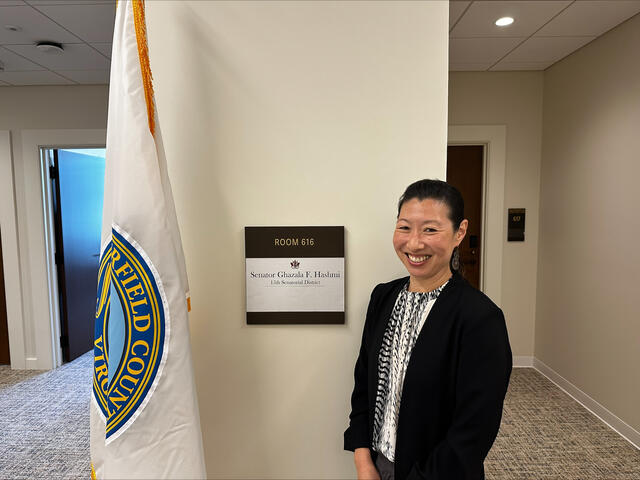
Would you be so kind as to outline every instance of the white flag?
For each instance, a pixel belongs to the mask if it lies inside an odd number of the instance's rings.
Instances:
[[[92,475],[99,479],[120,478],[206,478],[198,409],[190,349],[188,318],[188,287],[184,260],[154,101],[147,47],[143,2],[120,0],[117,5],[111,65],[101,257],[97,300],[93,390],[91,406],[91,441]]]

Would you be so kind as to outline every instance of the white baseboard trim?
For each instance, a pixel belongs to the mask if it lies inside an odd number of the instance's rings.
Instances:
[[[516,368],[529,368],[533,367],[534,356],[513,356],[513,367]]]
[[[615,431],[624,438],[636,448],[640,450],[640,433],[588,395],[552,369],[541,361],[534,357],[532,366],[557,386]]]
[[[36,357],[28,357],[26,358],[25,359],[25,368],[28,370],[37,370],[41,368],[38,365],[38,358]]]

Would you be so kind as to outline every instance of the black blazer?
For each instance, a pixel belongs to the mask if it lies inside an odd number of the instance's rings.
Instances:
[[[484,480],[483,462],[497,435],[512,366],[512,356],[503,313],[491,300],[455,273],[438,297],[419,335],[407,366],[398,421],[395,454],[395,476],[396,480],[413,479],[446,480]],[[378,377],[378,356],[384,332],[399,291],[409,281],[407,277],[379,285],[373,290],[368,308],[359,355],[355,367],[355,384],[351,400],[350,424],[344,434],[344,448],[351,451],[361,447],[372,447],[373,423]]]

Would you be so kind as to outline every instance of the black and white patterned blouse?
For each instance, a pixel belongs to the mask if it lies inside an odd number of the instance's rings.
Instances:
[[[406,284],[397,297],[389,322],[385,331],[379,355],[378,368],[378,381],[374,420],[373,448],[393,462],[395,455],[396,433],[403,384],[407,366],[415,343],[429,313],[438,296],[447,283],[430,292],[409,292]]]

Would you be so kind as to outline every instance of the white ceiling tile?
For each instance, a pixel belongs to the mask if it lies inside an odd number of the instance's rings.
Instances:
[[[55,5],[45,4],[36,6],[38,10],[82,39],[87,42],[102,42],[107,43],[112,41],[115,16],[115,4],[89,4]]]
[[[82,44],[64,44],[64,53],[52,53],[42,52],[38,50],[32,45],[6,45],[7,48],[31,60],[52,70],[84,70],[88,69],[97,70],[105,70],[109,68],[110,64],[109,60],[88,45]]]
[[[10,31],[0,27],[0,44],[31,44],[45,40],[60,43],[67,43],[79,42],[78,38],[32,7],[26,6],[15,6],[1,7],[1,15],[0,24],[5,25],[14,25],[20,27],[19,31]]]
[[[508,62],[502,61],[490,68],[490,71],[536,71],[544,70],[550,66],[554,62],[523,62],[519,63],[515,62],[512,63]]]
[[[71,71],[57,71],[55,72],[79,84],[109,84],[109,70],[73,70]]]
[[[9,6],[16,6],[25,5],[25,2],[21,0],[0,0],[0,7]]]
[[[23,71],[46,70],[46,68],[36,64],[7,49],[0,47],[0,60],[4,67],[4,71]]]
[[[537,32],[536,36],[599,36],[634,15],[640,12],[640,0],[634,0],[598,0],[591,0],[587,1],[577,1]]]
[[[454,38],[489,37],[527,37],[531,35],[572,2],[568,0],[532,0],[527,1],[479,1],[473,2],[462,18],[453,29],[450,35]],[[496,27],[495,20],[505,16],[513,17],[515,21],[512,25],[505,27]]]
[[[486,71],[493,63],[451,63],[449,66],[449,71]]]
[[[99,51],[108,58],[111,58],[112,44],[110,43],[93,43],[90,45]]]
[[[470,1],[450,1],[449,6],[449,26],[450,30],[453,27],[465,10],[470,3]]]
[[[503,61],[516,63],[527,62],[554,62],[563,58],[579,48],[593,40],[596,37],[531,37],[507,56]]]
[[[74,84],[73,82],[62,77],[50,71],[33,71],[29,72],[0,72],[0,81],[3,81],[12,85],[59,85]]]
[[[488,63],[493,64],[499,60],[517,45],[525,39],[523,38],[511,38],[507,37],[499,38],[488,38],[484,38],[464,39],[451,38],[449,45],[449,59],[450,63],[460,64],[473,63]]]

